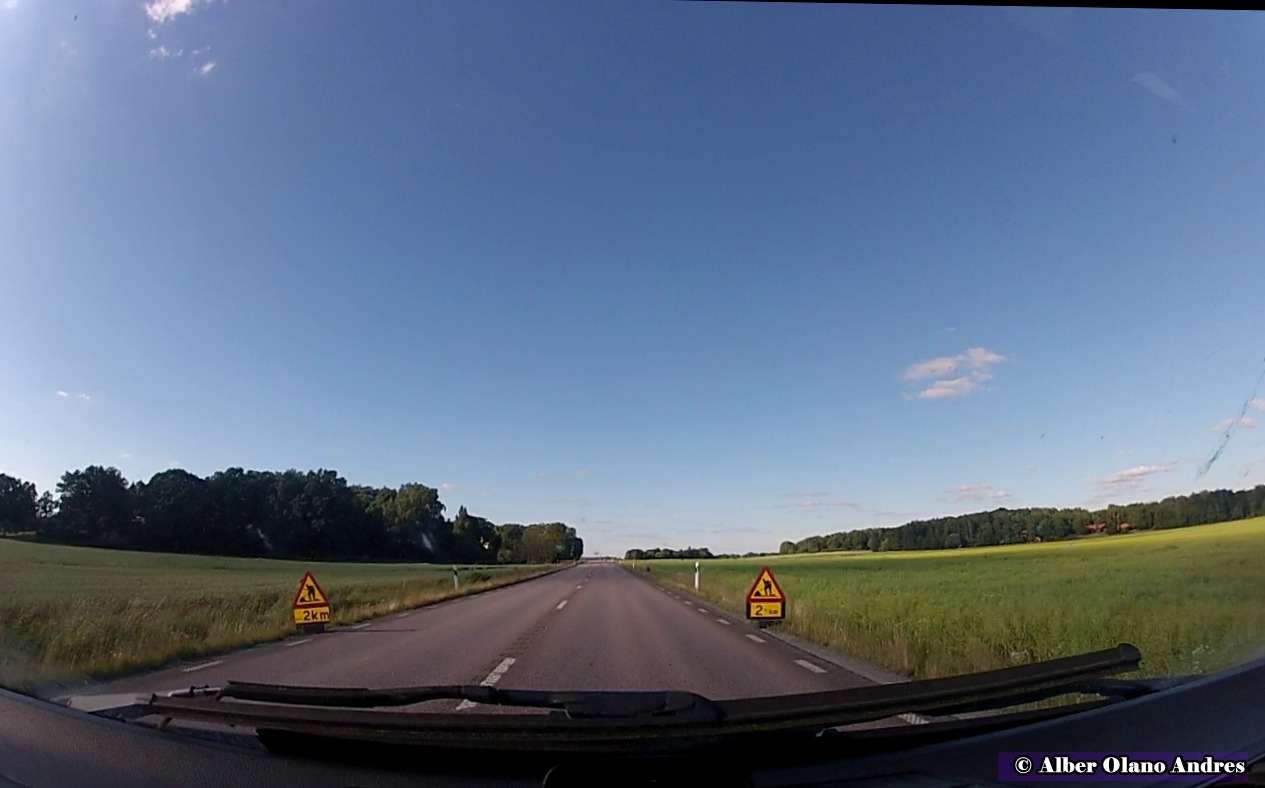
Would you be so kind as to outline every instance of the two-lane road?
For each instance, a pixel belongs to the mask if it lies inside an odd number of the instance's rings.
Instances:
[[[612,564],[582,564],[527,582],[311,636],[304,636],[101,684],[74,694],[164,691],[233,680],[319,686],[383,687],[431,684],[486,683],[523,689],[686,690],[717,699],[798,693],[867,685],[866,679],[769,636],[740,619]],[[444,702],[426,707],[474,709],[473,703]]]

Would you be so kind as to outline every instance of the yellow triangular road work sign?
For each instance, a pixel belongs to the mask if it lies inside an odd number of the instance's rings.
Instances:
[[[329,600],[319,586],[311,573],[307,572],[300,583],[293,605],[294,609],[329,607]]]
[[[785,602],[785,596],[769,568],[764,566],[746,597],[748,602]]]

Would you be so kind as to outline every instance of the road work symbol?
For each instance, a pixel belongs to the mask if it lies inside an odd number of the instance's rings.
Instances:
[[[769,568],[764,566],[749,591],[747,597],[747,618],[759,620],[764,619],[783,619],[785,615],[785,596]]]
[[[318,624],[323,631],[323,625],[331,620],[330,602],[311,573],[307,572],[301,580],[292,605],[295,623],[306,628],[311,628]]]

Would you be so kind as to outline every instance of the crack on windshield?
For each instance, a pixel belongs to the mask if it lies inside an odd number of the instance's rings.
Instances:
[[[1251,392],[1243,402],[1240,410],[1236,417],[1231,420],[1221,435],[1218,446],[1199,468],[1195,477],[1196,481],[1208,471],[1221,455],[1246,416],[1248,409],[1256,399],[1261,384],[1265,379],[1265,368],[1263,368]]]

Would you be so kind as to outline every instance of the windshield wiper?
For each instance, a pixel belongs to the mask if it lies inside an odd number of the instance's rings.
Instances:
[[[390,689],[322,688],[240,683],[150,698],[139,711],[148,715],[242,726],[261,731],[461,749],[494,748],[500,749],[610,752],[655,747],[670,749],[766,739],[770,736],[812,738],[829,729],[908,714],[939,715],[1003,708],[1068,693],[1090,693],[1118,699],[1166,689],[1171,683],[1104,682],[1094,677],[1135,669],[1141,657],[1135,646],[1122,644],[1113,649],[975,674],[808,694],[716,701],[685,692],[555,692],[458,685]],[[439,711],[394,711],[382,709],[444,699],[550,710],[550,714],[474,714]]]
[[[229,699],[278,704],[347,708],[374,708],[406,706],[434,700],[462,700],[487,705],[559,710],[569,719],[581,719],[669,717],[676,721],[716,721],[723,718],[723,712],[715,703],[696,693],[673,691],[551,691],[504,689],[481,685],[440,685],[397,689],[321,688],[238,682],[229,682],[225,687],[211,691],[203,690],[198,694],[211,695],[218,700]]]

